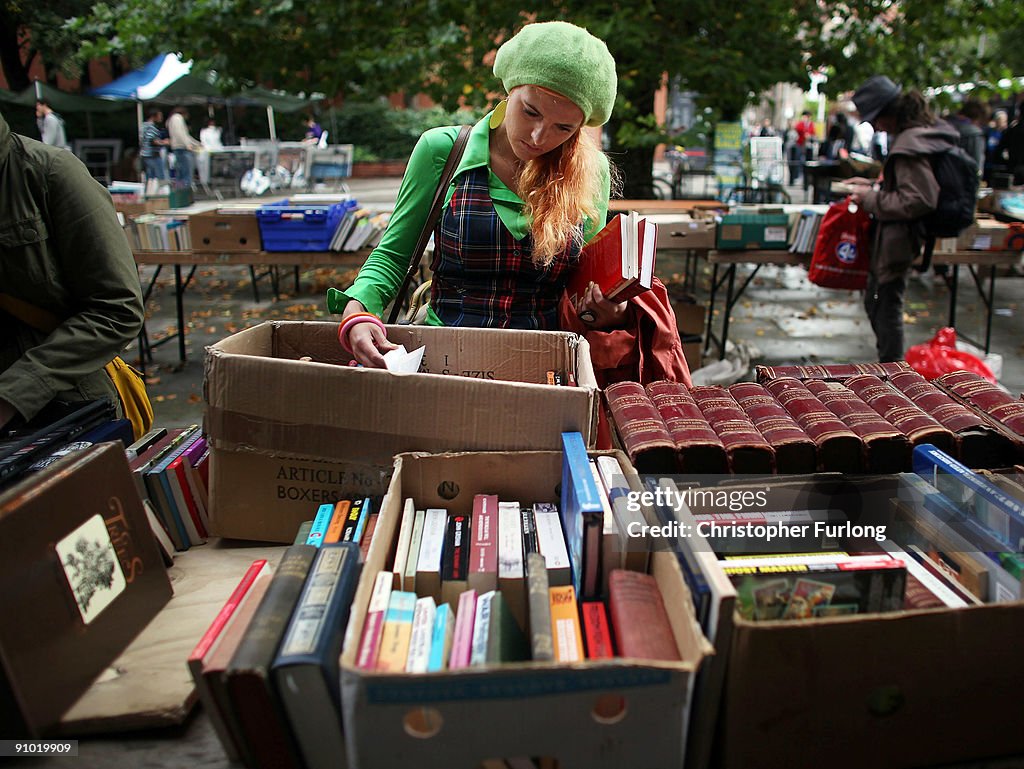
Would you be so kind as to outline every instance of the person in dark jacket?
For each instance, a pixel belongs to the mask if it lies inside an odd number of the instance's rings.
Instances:
[[[10,427],[33,418],[51,401],[65,402],[109,398],[120,413],[120,399],[103,367],[139,335],[144,317],[140,282],[132,253],[118,220],[109,194],[74,154],[12,132],[0,113],[0,281],[0,293],[62,320],[53,332],[41,331],[0,309],[0,427]]]
[[[950,149],[958,144],[958,133],[951,125],[935,118],[921,94],[916,90],[904,92],[887,76],[873,76],[855,92],[853,99],[863,120],[871,123],[875,130],[887,132],[890,144],[879,183],[860,178],[847,180],[854,189],[852,196],[875,220],[870,269],[865,296],[865,308],[875,334],[879,361],[886,362],[902,360],[904,356],[903,301],[908,269],[921,252],[923,234],[920,219],[937,207],[940,189],[933,173],[929,156]]]

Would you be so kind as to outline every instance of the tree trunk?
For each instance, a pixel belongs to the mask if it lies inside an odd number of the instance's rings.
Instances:
[[[0,65],[11,91],[19,92],[30,85],[28,74],[28,65],[22,63],[18,34],[18,26],[5,11],[0,10]]]

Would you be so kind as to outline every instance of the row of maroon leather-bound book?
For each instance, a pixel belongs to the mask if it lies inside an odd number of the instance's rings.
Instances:
[[[605,396],[611,419],[622,445],[640,472],[723,474],[809,473],[819,471],[884,473],[910,471],[913,446],[930,443],[973,468],[1005,467],[1024,460],[1024,403],[978,375],[960,370],[930,382],[902,362],[823,366],[756,367],[757,382],[739,382],[728,387],[708,386],[687,387],[678,382],[658,381],[645,386],[628,381],[606,387]]]

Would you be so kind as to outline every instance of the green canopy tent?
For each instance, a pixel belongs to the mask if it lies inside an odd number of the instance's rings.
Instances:
[[[268,123],[271,140],[276,140],[276,132],[275,111],[286,113],[293,113],[307,108],[314,103],[324,100],[323,94],[315,94],[309,97],[293,95],[256,86],[251,88],[244,89],[227,100],[229,105],[239,105],[246,106],[255,105],[264,106],[267,111]]]
[[[114,102],[85,95],[65,92],[37,79],[33,84],[17,93],[0,89],[0,103],[6,103],[24,107],[33,107],[38,100],[45,100],[57,113],[85,112],[88,134],[92,138],[92,122],[90,118],[91,113],[107,113],[123,111],[132,105],[121,102]]]

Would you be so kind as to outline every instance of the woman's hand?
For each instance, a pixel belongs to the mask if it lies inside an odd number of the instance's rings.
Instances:
[[[353,325],[347,334],[347,343],[356,361],[366,367],[384,369],[386,366],[382,353],[395,349],[399,346],[391,343],[378,325],[372,322],[362,322]],[[342,323],[350,316],[359,312],[366,312],[361,303],[353,300],[346,305]]]
[[[616,303],[605,298],[599,286],[595,283],[591,282],[578,304],[576,309],[581,320],[591,329],[600,330],[625,327],[629,310],[627,302]]]

